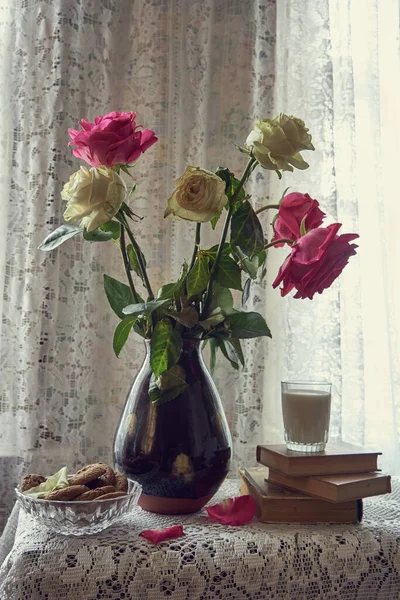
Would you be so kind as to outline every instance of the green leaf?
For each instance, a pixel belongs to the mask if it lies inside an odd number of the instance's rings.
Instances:
[[[124,319],[120,322],[116,328],[114,335],[113,342],[113,348],[116,355],[118,357],[120,353],[128,338],[130,332],[137,320],[137,316],[136,318],[131,316]]]
[[[215,279],[221,286],[234,289],[242,290],[241,281],[241,271],[238,265],[232,258],[227,255],[222,254],[215,275]]]
[[[113,239],[113,233],[110,231],[104,231],[99,227],[90,232],[89,232],[85,229],[83,233],[83,237],[86,241],[93,242],[104,242],[109,241],[112,237]]]
[[[152,337],[150,347],[151,352],[150,357],[150,362],[153,373],[158,376],[169,369],[176,364],[180,356],[182,349],[182,339],[176,328],[173,327],[170,320],[161,320],[155,326]]]
[[[224,167],[219,167],[216,173],[219,177],[225,181],[226,187],[225,192],[229,200],[233,197],[239,184],[239,180],[235,178],[234,174]],[[242,201],[245,197],[245,192],[242,188],[235,201]]]
[[[157,295],[157,299],[176,299],[180,297],[183,293],[183,286],[188,270],[188,266],[185,261],[182,266],[180,276],[177,282],[171,283],[165,285],[160,288]]]
[[[127,202],[123,202],[119,211],[115,216],[123,225],[124,221],[122,217],[121,217],[119,213],[126,214],[129,218],[133,219],[136,218],[140,220],[144,218],[137,215],[136,215],[126,203]]]
[[[220,307],[225,315],[230,315],[233,311],[233,299],[232,294],[229,289],[220,285],[216,282],[214,282],[212,293],[212,299],[210,305],[210,311],[213,311],[215,308]]]
[[[211,375],[213,375],[215,371],[216,361],[216,355],[217,351],[220,346],[221,342],[219,339],[214,338],[210,338],[210,371]]]
[[[203,252],[205,252],[211,259],[214,259],[217,253],[219,245],[218,244]],[[227,243],[225,243],[222,250],[222,254],[225,255],[230,253],[231,249],[230,245]]]
[[[248,278],[245,283],[243,290],[242,297],[242,305],[244,305],[247,301],[250,295],[251,286],[251,282],[252,282],[251,278]]]
[[[228,194],[229,197],[232,198],[236,192],[236,190],[238,187],[240,182],[237,178],[233,177],[231,179],[231,189]],[[237,203],[236,202],[244,200],[246,196],[245,190],[242,188],[239,193],[237,198],[236,199],[235,204]]]
[[[48,235],[38,247],[39,250],[46,251],[50,251],[54,249],[69,239],[80,233],[83,233],[83,229],[81,227],[71,224],[63,224],[55,230]]]
[[[263,317],[259,313],[253,312],[235,312],[230,317],[230,329],[234,338],[254,338],[264,336],[272,337],[271,333]]]
[[[112,239],[116,240],[120,237],[121,229],[121,224],[116,221],[109,221],[101,226],[101,230],[105,232],[111,232],[112,234]]]
[[[226,340],[222,340],[222,342],[220,346],[220,349],[222,353],[225,357],[231,364],[235,370],[238,370],[239,368],[238,358],[232,347],[226,345]]]
[[[230,189],[231,185],[231,179],[233,175],[228,168],[224,167],[219,167],[216,172],[216,175],[222,179],[225,183],[225,192],[228,193]]]
[[[167,299],[165,300],[152,300],[147,302],[130,304],[124,307],[122,311],[124,315],[134,315],[138,318],[147,317],[154,311],[159,308],[171,302]]]
[[[142,275],[138,259],[137,254],[135,250],[132,245],[133,244],[128,244],[127,249],[130,265],[133,271],[142,279]],[[145,257],[139,247],[140,254],[144,265],[146,267],[147,265]]]
[[[215,229],[215,228],[220,218],[223,211],[223,209],[221,209],[217,214],[217,215],[210,220],[211,226],[214,231]]]
[[[157,378],[156,378],[153,373],[150,381],[149,392],[150,398],[154,405],[158,405],[174,399],[182,393],[187,387],[187,383],[185,379],[185,373],[183,368],[179,365],[174,365],[172,368],[164,372]]]
[[[188,306],[182,308],[179,312],[173,311],[168,311],[166,314],[178,322],[186,327],[191,328],[197,324],[199,320],[199,315],[197,311],[194,306]]]
[[[225,320],[225,315],[221,312],[221,308],[220,307],[216,307],[209,315],[205,320],[197,322],[199,326],[206,330],[209,330],[217,325],[218,325]]]
[[[230,339],[224,340],[224,344],[226,348],[228,345],[230,349],[233,350],[237,358],[243,367],[244,365],[244,357],[240,341],[239,339],[231,337]]]
[[[243,251],[245,255],[251,258],[263,250],[264,246],[264,237],[261,224],[257,216],[250,203],[246,200],[245,202],[236,205],[232,216],[231,227],[231,244],[237,246]]]
[[[107,298],[111,307],[120,319],[124,319],[125,315],[122,310],[127,306],[133,303],[133,296],[130,287],[107,275],[104,275],[104,287]]]
[[[261,267],[265,262],[266,261],[268,249],[263,249],[258,255],[258,266]],[[267,241],[265,244],[265,246],[267,242],[268,243]],[[265,240],[264,241],[265,243]]]
[[[187,287],[188,297],[192,297],[203,293],[207,286],[209,278],[209,272],[208,259],[206,255],[200,252],[196,261],[192,269],[189,271],[186,282]]]

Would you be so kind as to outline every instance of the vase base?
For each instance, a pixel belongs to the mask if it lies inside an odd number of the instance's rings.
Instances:
[[[198,499],[184,498],[173,498],[150,496],[142,493],[139,499],[138,504],[140,507],[149,512],[160,514],[165,514],[170,515],[195,513],[205,506],[212,497],[212,495],[206,496]]]

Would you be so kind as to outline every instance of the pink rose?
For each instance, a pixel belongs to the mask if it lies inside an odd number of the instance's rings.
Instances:
[[[79,123],[83,129],[79,130],[68,129],[72,141],[68,144],[74,146],[73,155],[82,159],[94,167],[106,166],[111,167],[118,164],[130,164],[136,161],[140,156],[158,140],[153,131],[146,129],[142,130],[135,124],[136,113],[126,113],[114,111],[104,116],[96,116],[94,124],[82,119]]]
[[[307,232],[320,226],[325,215],[319,208],[319,204],[317,200],[313,200],[308,194],[303,194],[296,191],[285,196],[280,204],[278,217],[274,224],[274,235],[271,241],[272,242],[282,238],[287,238],[296,241],[300,238],[300,224],[305,217],[305,228]],[[275,247],[283,246],[285,244],[276,244]]]
[[[341,226],[340,222],[324,228],[314,229],[302,237],[292,246],[291,253],[281,267],[273,284],[274,289],[282,282],[281,296],[286,296],[294,287],[297,291],[294,298],[312,298],[316,292],[320,293],[331,285],[340,274],[348,262],[349,257],[355,254],[357,245],[348,243],[360,236],[356,234],[350,234],[336,235]]]

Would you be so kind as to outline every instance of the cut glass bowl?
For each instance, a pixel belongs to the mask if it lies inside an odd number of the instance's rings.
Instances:
[[[136,482],[128,481],[128,495],[115,498],[102,500],[80,501],[51,501],[44,499],[35,499],[25,495],[16,488],[17,500],[24,511],[54,532],[65,535],[89,535],[98,533],[114,524],[119,519],[129,513],[136,506],[142,490],[141,486]]]

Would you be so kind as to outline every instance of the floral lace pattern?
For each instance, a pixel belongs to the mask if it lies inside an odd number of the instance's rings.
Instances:
[[[129,386],[145,355],[141,340],[131,337],[119,360],[115,358],[110,341],[117,321],[109,307],[102,287],[104,273],[125,280],[118,250],[74,240],[48,256],[36,250],[43,238],[61,222],[65,205],[60,196],[61,188],[79,161],[72,156],[67,131],[84,115],[91,119],[110,110],[137,111],[137,119],[155,130],[160,141],[141,158],[135,170],[138,186],[132,208],[143,217],[135,232],[149,262],[149,275],[155,288],[177,277],[183,253],[191,258],[193,229],[163,219],[164,209],[175,180],[187,163],[217,169],[221,155],[238,175],[246,162],[231,142],[243,143],[257,118],[272,111],[274,74],[275,0],[206,0],[191,2],[184,0],[103,0],[80,3],[61,0],[16,0],[0,6],[0,54],[1,84],[0,173],[0,284],[2,291],[0,414],[0,516],[6,517],[13,504],[13,488],[23,470],[51,473],[66,463],[71,469],[96,460],[111,462],[113,436]],[[246,342],[247,367],[239,376],[220,360],[216,377],[233,435],[236,461],[254,460],[254,445],[261,440],[263,367],[266,341]],[[253,297],[258,310],[265,308],[262,288]],[[265,178],[265,195],[268,189],[268,177],[260,172],[258,178]]]
[[[13,542],[12,523],[18,521],[14,545],[0,569],[0,598],[6,600],[70,599],[93,600],[100,598],[158,600],[169,598],[173,600],[256,599],[299,600],[397,600],[400,587],[400,571],[398,557],[400,538],[400,481],[395,477],[393,494],[364,500],[364,521],[359,525],[263,524],[255,521],[243,527],[232,527],[216,524],[208,519],[204,510],[194,515],[170,517],[147,513],[138,508],[119,524],[97,535],[79,539],[52,535],[22,514],[13,514],[9,524],[9,547]],[[177,523],[183,524],[186,536],[154,545],[138,535],[142,530],[171,526]],[[237,494],[237,481],[228,481],[222,487],[216,500]]]

